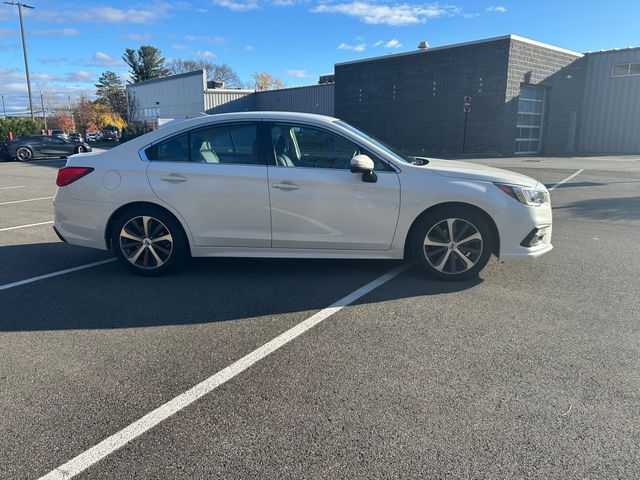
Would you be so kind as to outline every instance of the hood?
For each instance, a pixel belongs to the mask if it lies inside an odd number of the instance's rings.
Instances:
[[[429,162],[425,167],[437,174],[445,177],[472,180],[491,182],[498,182],[524,186],[532,188],[538,184],[537,181],[527,176],[506,170],[482,165],[452,160],[445,160],[428,158]]]

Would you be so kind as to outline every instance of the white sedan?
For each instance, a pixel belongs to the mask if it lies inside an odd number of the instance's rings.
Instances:
[[[54,228],[62,240],[72,244],[113,251],[125,267],[138,274],[157,275],[178,267],[187,257],[270,257],[389,259],[410,258],[432,276],[442,279],[461,279],[479,274],[492,254],[505,261],[536,257],[551,250],[552,215],[548,191],[543,184],[520,174],[474,164],[408,156],[340,120],[325,116],[285,112],[245,112],[207,116],[175,122],[104,152],[71,156],[58,173]]]

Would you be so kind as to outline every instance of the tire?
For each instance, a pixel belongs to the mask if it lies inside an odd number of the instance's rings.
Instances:
[[[75,153],[77,154],[81,153],[85,153],[86,151],[85,147],[81,145],[77,147]]]
[[[486,219],[480,214],[471,209],[460,207],[440,209],[428,214],[419,220],[414,230],[411,242],[413,257],[417,265],[424,271],[431,276],[438,279],[455,281],[477,276],[486,265],[493,250],[494,240],[492,231]],[[451,237],[453,232],[453,242]]]
[[[158,276],[172,271],[182,265],[188,256],[188,244],[183,231],[179,223],[173,216],[158,208],[148,207],[137,207],[125,211],[114,222],[111,241],[112,248],[116,256],[122,265],[133,273],[144,276]]]
[[[17,161],[25,162],[31,160],[33,157],[33,153],[30,148],[24,147],[19,147],[16,151],[15,157]]]

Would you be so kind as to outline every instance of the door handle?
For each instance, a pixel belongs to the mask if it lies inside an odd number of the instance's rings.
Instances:
[[[283,190],[296,190],[300,188],[298,185],[291,183],[274,183],[271,187]]]
[[[172,173],[171,175],[161,177],[161,180],[172,183],[179,183],[184,182],[188,180],[187,177],[183,176],[179,174]]]

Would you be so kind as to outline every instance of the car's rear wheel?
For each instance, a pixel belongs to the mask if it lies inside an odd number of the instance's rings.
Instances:
[[[85,153],[87,151],[85,147],[81,145],[77,147],[76,152],[77,153]]]
[[[480,214],[470,209],[457,207],[455,208],[438,210],[423,217],[416,226],[412,240],[412,246],[414,257],[418,265],[430,275],[436,278],[446,280],[460,280],[475,276],[484,268],[490,258],[493,247],[493,238],[491,229],[486,219]]]
[[[183,263],[187,255],[187,242],[181,227],[174,217],[160,209],[152,208],[134,208],[126,211],[115,220],[111,241],[114,252],[122,264],[131,271],[137,274],[147,276],[157,276],[173,270]]]
[[[29,148],[25,147],[19,147],[16,151],[16,159],[20,161],[28,161],[32,159],[33,157],[33,153]]]

